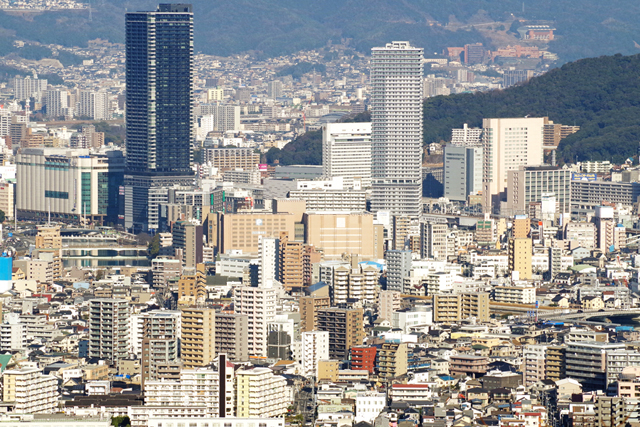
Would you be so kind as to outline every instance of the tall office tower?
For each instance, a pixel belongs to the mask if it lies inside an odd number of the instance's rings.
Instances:
[[[422,183],[422,120],[423,50],[412,46],[407,42],[392,42],[383,47],[372,49],[371,73],[372,93],[371,101],[372,109],[372,181],[373,185],[371,211],[388,211],[395,215],[406,215],[417,218],[421,211]]]
[[[142,387],[144,388],[146,381],[161,379],[162,375],[158,370],[170,364],[179,368],[180,364],[177,360],[179,356],[179,341],[181,329],[181,313],[176,311],[155,311],[157,312],[146,313],[142,319],[143,326],[141,351]]]
[[[127,357],[128,345],[128,335],[129,313],[128,301],[123,299],[113,299],[101,298],[91,300],[89,310],[89,326],[90,330],[89,349],[89,357],[94,358],[102,359],[114,364],[119,360]]]
[[[267,357],[267,335],[268,331],[267,324],[273,321],[276,313],[277,299],[277,290],[274,289],[243,286],[235,288],[234,293],[234,308],[236,314],[248,315],[248,336],[246,337],[249,347],[249,356]]]
[[[457,146],[450,144],[445,146],[444,151],[444,197],[454,201],[466,201],[469,194],[476,194],[482,190],[483,159],[481,147],[473,147]]]
[[[323,164],[323,174],[326,178],[343,177],[343,184],[345,188],[352,188],[359,182],[362,188],[367,188],[371,186],[372,151],[371,144],[371,123],[331,123],[323,125],[323,144],[322,148]]]
[[[275,99],[281,97],[282,97],[282,86],[283,88],[282,82],[278,80],[275,80],[268,83],[267,92],[267,94],[268,98]]]
[[[148,211],[154,209],[149,205],[156,203],[150,196],[153,188],[192,184],[192,143],[194,138],[193,101],[193,16],[191,4],[161,4],[155,12],[135,12],[126,14],[126,147],[127,157],[125,181],[125,227],[136,232],[149,230]]]
[[[491,209],[497,210],[500,206],[500,201],[506,199],[504,194],[507,186],[508,171],[517,170],[522,166],[535,166],[543,164],[543,141],[544,125],[548,122],[546,117],[538,118],[483,119],[483,204],[486,211]]]
[[[192,368],[208,366],[215,359],[215,310],[212,308],[190,308],[182,308],[181,353],[181,357],[185,368]]]
[[[80,92],[80,97],[77,114],[79,116],[86,116],[96,120],[106,120],[110,118],[109,111],[109,105],[108,94],[103,91],[96,91],[84,90]]]
[[[312,331],[310,332],[301,332],[302,350],[302,375],[306,377],[317,377],[318,362],[322,360],[329,360],[329,332],[325,331]]]

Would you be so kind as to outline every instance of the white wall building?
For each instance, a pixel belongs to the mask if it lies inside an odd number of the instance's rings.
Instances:
[[[382,411],[386,405],[386,393],[379,393],[371,391],[357,393],[356,398],[356,408],[355,423],[363,421],[373,424],[375,419]]]
[[[363,187],[367,188],[371,186],[371,169],[372,165],[371,144],[371,123],[330,123],[323,126],[323,175],[328,178],[343,177],[346,188],[354,188],[354,181],[360,181]]]
[[[543,164],[543,131],[547,118],[517,118],[483,119],[483,150],[484,160],[483,193],[485,206],[499,206],[500,194],[504,192],[507,186],[508,171],[517,170],[522,166],[535,166]]]
[[[253,356],[267,357],[267,341],[268,323],[273,322],[276,313],[277,299],[277,293],[276,289],[249,287],[243,286],[234,289],[234,306],[236,314],[244,314],[248,316],[248,327],[249,333],[247,338],[249,347],[249,354]]]
[[[329,332],[325,331],[301,332],[302,348],[302,375],[306,377],[318,377],[317,367],[320,360],[329,360]]]

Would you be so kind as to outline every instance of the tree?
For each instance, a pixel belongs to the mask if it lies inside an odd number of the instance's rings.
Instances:
[[[159,234],[156,234],[151,240],[148,245],[148,250],[149,256],[152,260],[153,259],[157,257],[160,251],[160,239]]]
[[[111,423],[112,426],[117,427],[130,427],[130,418],[127,416],[120,416],[116,417],[113,417]]]
[[[0,211],[0,223],[3,223],[5,220],[5,212],[1,210]]]

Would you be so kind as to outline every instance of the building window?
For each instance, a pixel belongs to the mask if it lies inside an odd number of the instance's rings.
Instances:
[[[69,199],[69,193],[67,192],[45,190],[45,198]]]

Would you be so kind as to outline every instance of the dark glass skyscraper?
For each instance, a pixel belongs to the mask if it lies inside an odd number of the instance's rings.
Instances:
[[[157,207],[151,206],[154,190],[176,184],[186,185],[192,182],[193,102],[193,19],[192,6],[188,4],[160,4],[157,11],[126,13],[126,165],[125,188],[125,227],[139,232],[154,228],[155,211]]]

